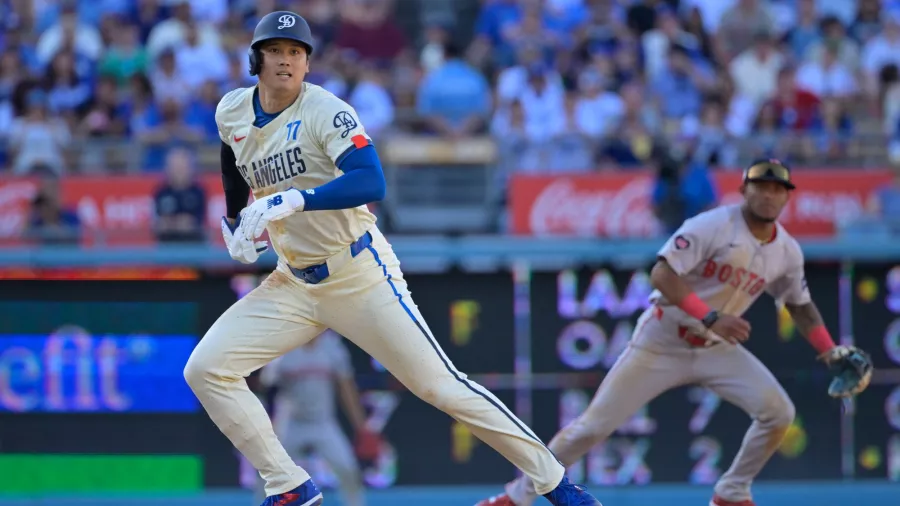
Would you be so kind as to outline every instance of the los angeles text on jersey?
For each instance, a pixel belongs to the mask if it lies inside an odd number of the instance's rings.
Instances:
[[[253,189],[259,189],[274,185],[280,182],[294,178],[306,172],[306,165],[301,156],[303,151],[297,146],[250,163],[249,167],[245,164],[238,168]]]

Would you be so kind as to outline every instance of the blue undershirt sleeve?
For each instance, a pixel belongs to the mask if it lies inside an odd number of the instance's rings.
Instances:
[[[382,200],[385,196],[386,190],[386,183],[382,167],[375,148],[370,145],[352,151],[340,158],[338,167],[344,174],[329,182],[311,190],[303,191],[305,203],[304,211],[329,210],[347,209]]]

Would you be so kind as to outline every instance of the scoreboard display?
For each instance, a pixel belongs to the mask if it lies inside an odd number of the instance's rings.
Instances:
[[[265,273],[226,276],[210,274],[193,281],[5,281],[0,296],[0,451],[8,455],[193,456],[201,465],[202,486],[235,486],[240,483],[241,459],[209,419],[183,381],[182,368],[193,347],[221,313],[260,282]],[[488,388],[546,441],[587,406],[600,382],[628,343],[637,318],[648,305],[650,265],[628,269],[599,266],[549,272],[407,274],[413,298],[449,359],[470,378]],[[761,480],[868,478],[900,480],[900,265],[809,264],[806,271],[810,289],[832,335],[870,351],[877,367],[873,385],[853,401],[836,401],[825,394],[830,377],[786,313],[764,294],[748,313],[754,332],[746,345],[775,374],[797,407],[797,418],[775,456],[762,473]],[[700,385],[672,389],[637,412],[606,441],[569,469],[573,480],[588,484],[712,483],[728,468],[751,421],[747,415]],[[501,483],[516,475],[513,467],[456,421],[408,393],[382,366],[348,343],[370,424],[382,430],[391,447],[364,473],[368,486]],[[335,482],[327,467],[313,454],[304,463],[325,487]]]

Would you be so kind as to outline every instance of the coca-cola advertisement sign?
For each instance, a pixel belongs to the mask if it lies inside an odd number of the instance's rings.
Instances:
[[[509,198],[514,234],[541,236],[614,237],[644,238],[658,236],[662,230],[653,211],[651,197],[656,181],[652,171],[642,171],[546,176],[523,175],[512,178]],[[807,169],[795,171],[794,180],[798,188],[793,192],[780,220],[792,234],[803,237],[832,236],[840,225],[862,216],[874,190],[891,180],[890,170],[841,170]],[[741,178],[738,172],[717,172],[712,175],[721,204],[740,202],[742,197],[739,191]]]

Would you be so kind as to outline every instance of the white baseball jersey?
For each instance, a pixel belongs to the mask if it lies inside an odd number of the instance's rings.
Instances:
[[[336,416],[335,395],[336,378],[353,378],[353,371],[349,352],[339,335],[330,330],[327,330],[310,342],[278,358],[263,368],[260,374],[260,382],[267,387],[277,386],[279,390],[276,396],[275,416],[278,421],[302,421],[306,422],[330,420]]]
[[[718,207],[700,214],[686,221],[664,245],[658,253],[712,309],[731,315],[742,315],[765,289],[779,302],[800,305],[811,302],[804,271],[804,257],[799,244],[781,225],[776,223],[775,238],[764,245],[751,233],[742,215],[740,205]],[[681,310],[669,304],[658,290],[651,294],[650,301],[665,307],[667,313]],[[692,319],[681,311],[679,320]]]
[[[305,83],[296,101],[262,128],[254,126],[255,114],[253,106],[254,87],[236,89],[225,95],[218,105],[215,116],[221,140],[231,147],[235,155],[237,167],[257,199],[294,187],[302,191],[320,186],[343,174],[335,164],[354,149],[369,145],[371,141],[353,108],[331,93],[316,85]],[[271,222],[267,228],[271,242],[280,259],[295,267],[301,268],[321,263],[356,240],[372,227],[377,218],[364,205],[352,209],[299,212],[281,220]]]

